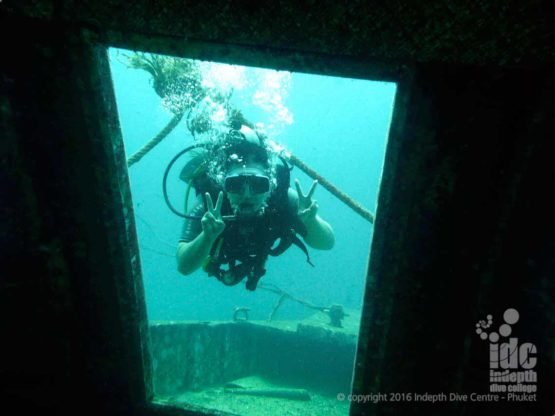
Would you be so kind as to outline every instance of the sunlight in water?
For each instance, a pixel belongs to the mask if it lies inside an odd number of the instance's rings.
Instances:
[[[232,65],[209,62],[201,62],[199,66],[202,74],[202,86],[225,95],[238,91],[253,91],[250,100],[253,105],[259,108],[267,114],[269,122],[264,125],[260,123],[257,127],[272,136],[278,135],[285,125],[291,125],[294,119],[292,111],[285,105],[285,99],[288,95],[291,88],[292,80],[291,73],[286,71],[280,71],[257,68],[249,68]],[[225,120],[225,110],[223,106],[213,103],[208,107],[212,109],[210,117],[216,122]]]
[[[216,88],[220,89],[225,93],[233,89],[236,90],[240,90],[246,87],[248,83],[245,73],[247,68],[235,65],[207,62],[200,62],[200,67],[203,81],[202,82],[203,86],[211,89]]]
[[[285,125],[291,125],[294,119],[291,111],[285,106],[284,101],[290,90],[292,81],[290,72],[280,71],[258,70],[259,87],[254,94],[252,98],[252,103],[266,112],[271,117],[268,126],[263,126],[270,136],[275,136],[282,130]]]

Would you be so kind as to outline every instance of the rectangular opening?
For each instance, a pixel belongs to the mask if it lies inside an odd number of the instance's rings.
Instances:
[[[128,163],[150,328],[154,389],[157,402],[188,408],[212,409],[245,415],[256,414],[313,414],[348,415],[349,400],[337,400],[338,394],[350,394],[372,232],[371,218],[375,211],[396,87],[395,83],[343,78],[180,59],[110,48],[109,54],[120,121]],[[307,194],[315,178],[319,180],[312,198],[318,203],[317,214],[332,226],[336,244],[330,250],[317,250],[306,244],[311,261],[295,243],[279,256],[269,256],[264,264],[265,272],[252,291],[246,289],[247,276],[232,287],[222,283],[226,276],[209,277],[202,267],[186,277],[178,272],[176,254],[184,223],[188,221],[174,212],[185,213],[185,199],[190,210],[199,200],[193,186],[188,185],[206,174],[221,185],[227,172],[213,165],[219,160],[214,146],[199,146],[223,137],[232,129],[239,130],[240,124],[251,124],[252,130],[240,129],[245,139],[263,137],[264,145],[274,150],[273,162],[290,167],[290,184],[275,178],[276,167],[268,175],[273,190],[281,186],[296,188],[293,180],[298,179],[303,193]],[[258,229],[246,239],[236,241],[246,251],[257,235]],[[239,110],[245,119],[236,127],[230,115]],[[244,218],[225,221],[225,228],[240,223]],[[291,226],[290,222],[272,222],[271,228],[282,225]],[[290,235],[283,232],[273,247]],[[200,145],[175,159],[178,154],[195,145]],[[151,139],[164,136],[156,145]],[[274,206],[268,201],[267,214]]]

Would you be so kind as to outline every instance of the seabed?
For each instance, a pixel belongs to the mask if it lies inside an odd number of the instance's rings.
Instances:
[[[334,416],[344,416],[349,414],[349,401],[339,401],[335,396],[302,389],[308,392],[311,400],[296,400],[283,398],[261,397],[246,395],[238,395],[226,392],[226,386],[210,388],[197,392],[188,392],[162,401],[186,408],[212,409],[226,415],[257,416],[263,414],[269,416],[313,416],[329,415]],[[235,380],[233,384],[244,385],[246,390],[250,388],[273,390],[291,389],[293,386],[275,384],[256,376]]]

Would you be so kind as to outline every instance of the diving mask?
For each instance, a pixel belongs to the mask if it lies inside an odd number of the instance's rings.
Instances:
[[[227,176],[224,181],[224,191],[231,193],[242,193],[245,187],[248,186],[250,190],[253,194],[262,194],[270,191],[270,181],[267,176],[255,174],[238,174]]]

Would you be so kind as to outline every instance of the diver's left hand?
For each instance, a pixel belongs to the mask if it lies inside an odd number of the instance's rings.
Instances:
[[[302,190],[298,179],[296,179],[295,184],[298,195],[298,199],[299,203],[298,208],[298,215],[302,222],[305,224],[316,217],[318,206],[317,202],[312,200],[312,195],[314,194],[318,181],[314,180],[308,193],[305,195]]]

